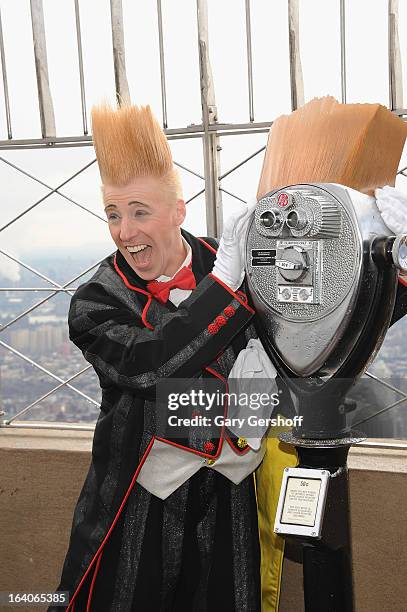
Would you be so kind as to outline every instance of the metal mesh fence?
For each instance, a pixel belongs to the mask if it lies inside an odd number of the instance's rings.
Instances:
[[[0,141],[0,165],[12,184],[17,176],[24,182],[25,193],[39,194],[32,203],[20,204],[18,212],[9,209],[2,218],[0,237],[5,235],[0,254],[19,274],[3,274],[0,266],[2,312],[0,332],[1,361],[0,397],[4,426],[48,426],[43,421],[57,421],[59,426],[90,426],[96,419],[100,402],[100,392],[96,376],[67,337],[66,316],[70,298],[78,285],[89,277],[112,248],[101,236],[106,233],[105,220],[94,203],[85,203],[70,189],[90,174],[98,182],[89,133],[87,84],[90,77],[86,69],[82,22],[86,7],[77,0],[70,3],[72,22],[71,40],[75,42],[73,49],[77,64],[77,95],[80,102],[82,133],[57,135],[49,67],[51,58],[47,52],[50,30],[46,27],[50,5],[39,0],[31,0],[27,7],[31,29],[32,55],[41,137],[18,138],[14,136],[13,115],[13,97],[10,93],[10,60],[5,22],[0,11],[0,45],[3,87],[3,118],[7,138]],[[259,176],[267,132],[273,121],[256,121],[256,52],[258,40],[253,37],[253,27],[259,28],[259,16],[249,0],[242,2],[239,8],[241,21],[240,44],[244,50],[244,63],[237,68],[245,75],[244,81],[247,118],[245,122],[221,122],[215,97],[217,68],[213,79],[210,49],[210,25],[217,25],[214,3],[198,0],[184,27],[192,28],[196,34],[195,85],[199,87],[200,123],[171,128],[169,94],[173,86],[169,77],[165,22],[170,7],[158,0],[155,6],[156,62],[159,78],[158,96],[163,125],[173,148],[175,160],[185,181],[189,181],[186,197],[189,209],[200,207],[200,218],[190,229],[202,232],[205,218],[207,235],[221,235],[223,215],[229,213],[236,201],[245,202],[247,198],[247,185],[255,183]],[[51,206],[64,208],[65,214],[76,214],[79,226],[88,224],[93,234],[101,237],[91,262],[88,257],[85,264],[62,257],[44,265],[44,258],[21,257],[3,244],[14,244],[20,233],[25,236],[36,235],[37,212]],[[128,36],[130,3],[111,0],[104,3],[103,19],[110,25],[109,40],[105,40],[105,47],[110,50],[113,77],[110,84],[120,99],[131,99],[126,64],[126,43]],[[390,362],[396,358],[396,374],[400,380],[406,373],[402,356],[403,337],[405,325],[401,320],[390,333],[392,350],[384,346],[369,376],[384,387],[391,387],[395,397],[379,412],[399,415],[394,420],[403,424],[390,430],[389,437],[397,436],[405,427],[401,410],[405,410],[407,395],[403,385],[395,386],[389,377]],[[304,80],[301,57],[301,2],[289,0],[285,5],[286,63],[289,106],[285,111],[293,110],[304,103]],[[403,100],[402,55],[400,50],[398,1],[389,1],[385,6],[388,28],[387,48],[389,108],[401,117],[407,116]],[[43,173],[25,168],[22,156],[31,154],[34,148],[39,156],[71,150],[82,163],[55,182],[39,178]],[[342,0],[337,3],[337,30],[339,50],[338,79],[341,101],[348,101],[348,72],[352,59],[347,53],[347,4]],[[192,164],[184,161],[180,146],[189,142],[201,151]],[[399,172],[399,182],[407,177],[407,163],[404,157]],[[375,415],[366,413],[359,423],[370,421]],[[402,353],[395,358],[394,345]],[[18,151],[18,162],[11,154]]]

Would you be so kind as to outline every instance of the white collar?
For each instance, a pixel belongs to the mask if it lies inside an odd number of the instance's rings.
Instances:
[[[154,280],[156,280],[162,282],[166,282],[170,280],[178,273],[181,268],[186,267],[189,265],[192,259],[192,252],[191,248],[189,244],[184,238],[182,235],[181,238],[185,247],[187,251],[187,254],[183,262],[180,266],[172,276],[161,275]]]

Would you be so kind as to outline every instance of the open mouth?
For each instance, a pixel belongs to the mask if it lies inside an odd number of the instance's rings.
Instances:
[[[137,267],[144,267],[148,265],[150,261],[152,248],[150,245],[144,244],[130,247],[126,247],[128,252],[130,253]]]

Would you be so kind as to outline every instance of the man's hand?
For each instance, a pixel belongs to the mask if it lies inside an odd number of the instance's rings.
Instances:
[[[219,245],[216,258],[212,272],[213,275],[227,285],[234,291],[238,289],[243,281],[244,275],[244,240],[248,225],[255,208],[257,201],[252,200],[249,204],[248,208],[243,207],[226,221],[221,239]]]

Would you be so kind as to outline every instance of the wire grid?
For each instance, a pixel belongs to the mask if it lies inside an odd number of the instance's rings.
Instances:
[[[201,138],[205,149],[211,149],[213,136],[216,144],[220,135],[260,133],[267,131],[273,122],[255,123],[250,0],[245,0],[247,63],[247,83],[249,95],[249,124],[216,124],[216,106],[210,96],[210,70],[209,57],[205,51],[208,42],[207,29],[206,0],[197,0],[199,45],[201,50],[200,63],[203,120],[202,125],[168,130],[165,65],[161,0],[157,0],[162,107],[164,128],[169,139]],[[9,141],[0,142],[0,148],[11,149],[69,146],[82,146],[91,144],[87,123],[85,82],[83,66],[79,0],[74,0],[83,125],[83,135],[69,138],[59,138],[44,129],[43,138],[13,141],[7,80],[7,66],[0,14],[0,45],[7,127]],[[298,43],[298,0],[288,0],[290,47],[290,79],[292,106],[293,111],[303,103],[302,79]],[[71,383],[79,376],[90,369],[90,364],[65,380],[0,340],[0,345],[55,380],[58,384],[49,391],[26,406],[2,425],[17,426],[16,419],[31,410],[47,397],[66,387],[98,407],[99,402],[83,393]],[[59,190],[95,163],[94,159],[57,186],[52,187],[18,166],[0,156],[0,161],[48,189],[48,193],[0,228],[0,232],[28,214],[51,195],[56,194],[102,221],[107,220]],[[99,261],[62,285],[1,249],[2,254],[19,264],[50,284],[50,293],[1,327],[0,332],[4,331],[61,292],[71,296],[74,290],[70,285],[99,265]],[[407,111],[400,107],[400,82],[397,77],[396,62],[397,45],[395,3],[389,3],[389,107],[400,116],[405,116]],[[261,147],[222,174],[214,158],[213,148],[208,158],[212,167],[217,195],[225,193],[241,202],[245,201],[241,196],[223,187],[221,181],[263,151],[266,147]],[[341,77],[342,102],[346,102],[346,67],[345,0],[339,0],[340,11]],[[121,5],[120,0],[111,0],[113,38],[116,42],[115,51],[120,47],[123,39]],[[120,64],[115,56],[116,91],[125,99],[128,92],[124,63]],[[31,0],[31,8],[36,19],[36,27],[33,36],[43,43],[45,34],[40,24],[43,20],[41,0]],[[209,191],[208,174],[202,175],[180,163],[176,165],[204,181],[204,187],[188,199],[188,203]],[[53,124],[53,109],[48,109],[40,93],[50,85],[43,81],[41,92],[39,87],[40,104],[43,114],[48,112],[48,123]],[[406,400],[407,396],[401,389],[392,388],[400,395],[400,399],[381,410],[380,415]],[[41,79],[47,74],[46,51],[45,55],[36,58],[41,70]],[[407,177],[407,168],[401,168],[398,173]],[[18,291],[36,290],[31,288],[12,288]],[[377,381],[387,387],[388,383],[375,377]],[[357,424],[377,416],[372,415]],[[23,426],[30,426],[29,422],[25,421]],[[114,20],[116,25],[116,31],[113,27]]]
[[[0,248],[0,253],[9,259],[15,262],[50,284],[50,288],[31,288],[1,287],[0,291],[49,291],[47,295],[0,327],[0,332],[3,332],[47,302],[59,293],[64,292],[71,297],[76,289],[70,285],[97,267],[102,260],[85,269],[62,285],[22,260]],[[49,192],[40,198],[20,213],[15,216],[0,228],[0,233],[15,223],[33,210],[53,194],[56,194],[68,201],[72,205],[76,206],[104,223],[107,223],[105,218],[91,210],[86,206],[61,192],[61,188],[65,186],[95,163],[95,158],[69,176],[61,183],[54,188],[19,166],[0,156],[0,161],[4,164],[8,165],[16,171],[47,188]],[[56,386],[26,406],[11,417],[3,421],[3,426],[12,426],[13,422],[27,413],[44,400],[65,386],[95,406],[99,406],[99,402],[81,391],[70,383],[92,367],[89,365],[65,380],[22,353],[0,339],[0,346],[12,353],[58,382]],[[261,153],[265,149],[262,147],[227,171],[219,179],[229,175],[255,156]],[[175,165],[190,173],[204,181],[206,177],[183,164],[174,161]],[[220,187],[225,193],[241,202],[246,201],[236,194]],[[189,203],[206,191],[202,189],[191,196],[186,202]],[[29,421],[24,421],[24,426],[30,426]]]
[[[57,385],[18,412],[9,419],[3,422],[3,426],[12,426],[13,422],[27,413],[44,400],[65,386],[95,406],[99,406],[99,402],[81,391],[71,383],[78,377],[90,369],[90,364],[85,367],[65,380],[6,343],[0,340],[0,344],[2,347],[49,376],[58,383]],[[0,249],[0,253],[24,267],[37,276],[51,285],[48,295],[44,297],[9,321],[0,328],[1,333],[48,301],[58,293],[63,292],[71,296],[75,290],[71,285],[76,281],[98,266],[102,260],[85,269],[62,285],[16,257]],[[0,232],[14,223],[30,212],[51,195],[55,193],[69,201],[71,205],[77,206],[106,224],[106,219],[95,213],[87,207],[62,193],[60,189],[95,163],[95,159],[85,165],[57,186],[53,187],[16,165],[1,157],[0,161],[11,166],[16,170],[47,188],[49,192],[13,218],[0,228]],[[372,374],[366,374],[387,388],[390,388],[399,395],[399,399],[377,412],[354,424],[360,425],[379,415],[389,411],[407,400],[407,394],[401,390]],[[238,195],[221,187],[220,181],[241,167],[263,151],[265,147],[262,147],[240,161],[234,166],[222,174],[219,178],[219,189],[241,202],[246,201]],[[177,166],[199,178],[204,181],[205,177],[183,164],[175,162]],[[192,201],[206,190],[202,189],[198,191],[188,199],[188,203]],[[406,176],[407,167],[399,169],[398,174]],[[12,288],[13,291],[26,290],[36,291],[36,289],[26,289]],[[30,426],[29,421],[24,421],[24,426]],[[3,292],[8,288],[0,288]],[[49,290],[45,288],[40,288],[44,291]]]

